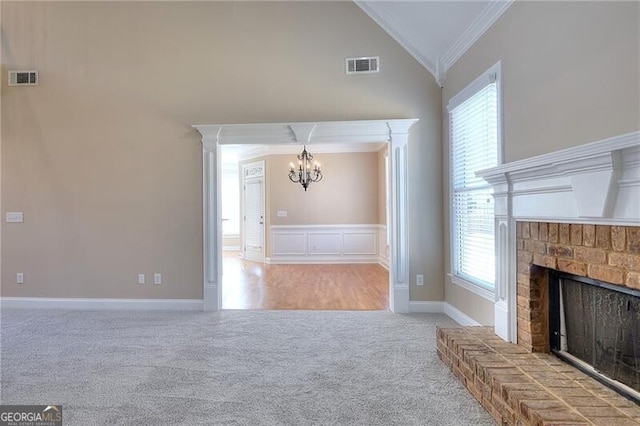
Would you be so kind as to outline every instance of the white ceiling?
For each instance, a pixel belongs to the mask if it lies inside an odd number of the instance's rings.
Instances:
[[[506,10],[512,4],[512,0],[487,0],[467,1],[445,0],[389,1],[354,0],[354,2],[436,77],[437,82],[443,86],[446,72],[457,60]]]

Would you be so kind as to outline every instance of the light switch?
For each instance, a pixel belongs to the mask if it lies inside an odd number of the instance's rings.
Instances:
[[[6,222],[9,223],[22,223],[23,221],[23,213],[21,212],[6,212]]]
[[[286,210],[278,210],[277,213],[277,217],[287,217],[288,213]]]

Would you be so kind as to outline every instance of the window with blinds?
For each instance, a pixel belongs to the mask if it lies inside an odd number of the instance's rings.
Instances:
[[[497,166],[499,162],[498,101],[498,72],[487,73],[454,98],[449,106],[451,156],[452,216],[452,274],[466,281],[492,290],[495,286],[495,237],[494,204],[491,185],[475,175],[477,171]]]

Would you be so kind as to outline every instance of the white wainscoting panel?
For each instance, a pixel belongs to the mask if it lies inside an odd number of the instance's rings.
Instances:
[[[308,251],[307,255],[311,256],[322,255],[342,255],[343,252],[342,247],[342,233],[330,231],[322,232],[314,232],[307,232],[308,247]]]
[[[377,232],[368,232],[364,233],[356,232],[345,232],[343,235],[343,249],[345,254],[366,255],[377,255]]]
[[[295,255],[302,256],[306,255],[306,236],[304,232],[289,232],[285,231],[280,233],[272,233],[272,252],[281,255]]]
[[[379,250],[379,243],[382,225],[354,224],[356,225],[275,225],[270,227],[271,241],[271,255],[267,262],[275,264],[298,263],[381,263],[382,256]],[[388,255],[385,248],[385,253],[388,265]]]

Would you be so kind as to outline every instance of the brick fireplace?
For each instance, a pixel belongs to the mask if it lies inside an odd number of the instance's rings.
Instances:
[[[491,327],[445,327],[437,329],[438,355],[499,424],[516,425],[625,425],[640,424],[640,407],[550,353],[550,270],[611,284],[616,288],[640,290],[640,131],[503,165],[477,173],[494,188],[496,235],[496,269],[494,323]]]
[[[549,325],[548,274],[546,268],[595,279],[624,287],[640,289],[640,227],[539,222],[523,222],[516,223],[517,277],[517,343],[533,352],[549,352]]]
[[[550,354],[549,319],[549,283],[551,271],[559,271],[607,282],[622,287],[640,289],[640,227],[548,222],[518,221],[516,225],[517,293],[517,344],[506,342],[496,335],[493,327],[440,327],[437,332],[437,354],[470,392],[492,416],[498,425],[599,425],[603,426],[640,424],[640,408],[632,401],[612,391],[596,380]]]

